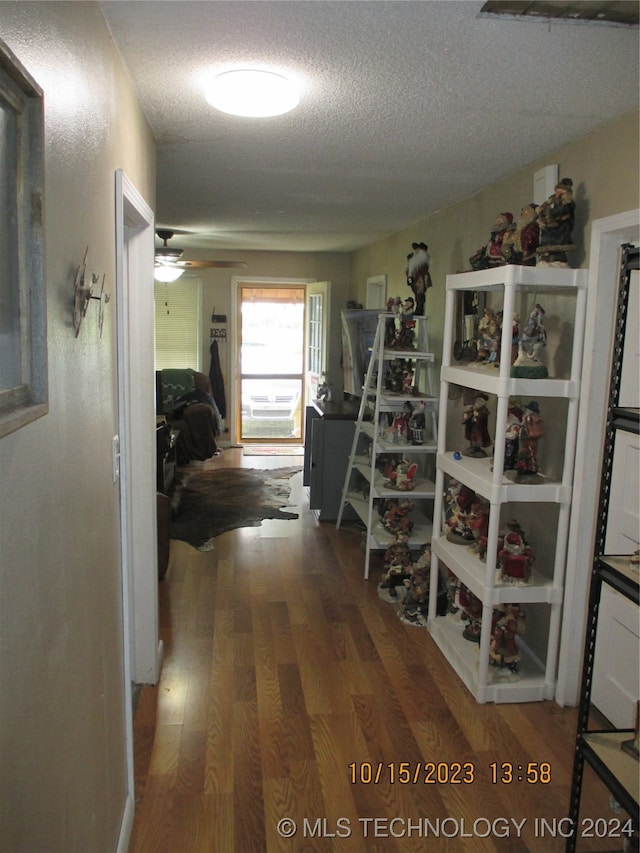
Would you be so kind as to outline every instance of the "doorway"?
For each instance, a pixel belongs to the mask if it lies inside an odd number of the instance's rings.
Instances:
[[[115,176],[115,200],[118,415],[118,434],[112,438],[113,488],[119,483],[121,551],[123,688],[127,783],[126,798],[117,850],[122,853],[128,848],[135,806],[133,751],[133,684],[157,683],[162,653],[162,642],[159,638],[155,477],[155,450],[151,438],[155,429],[153,342],[153,212],[124,173],[117,169]]]
[[[302,443],[305,361],[304,354],[305,332],[305,288],[301,286],[241,284],[238,290],[238,312],[239,370],[236,378],[237,422],[240,443]]]

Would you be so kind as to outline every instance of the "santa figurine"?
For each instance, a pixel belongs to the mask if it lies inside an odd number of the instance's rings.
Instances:
[[[576,249],[572,236],[575,216],[575,202],[573,198],[573,181],[569,178],[563,178],[555,187],[553,195],[537,208],[537,212],[540,229],[540,243],[537,249],[537,265],[542,266],[568,268],[567,253]]]
[[[506,262],[502,254],[502,244],[508,228],[513,224],[513,214],[509,212],[502,212],[497,216],[487,244],[479,249],[470,259],[470,262],[473,270],[479,270],[503,266]]]
[[[519,436],[524,410],[519,400],[513,400],[509,402],[506,421],[505,438],[504,470],[513,470],[516,468],[519,445]]]
[[[497,554],[500,571],[500,577],[503,583],[525,585],[532,582],[532,568],[534,560],[533,550],[526,543],[520,529],[514,526],[504,537],[502,549]]]
[[[517,481],[529,484],[540,482],[538,456],[538,441],[545,436],[545,425],[540,413],[540,408],[537,401],[531,401],[526,405],[520,428],[518,442],[518,449],[515,470]]]
[[[489,396],[481,392],[477,392],[473,404],[465,407],[463,411],[463,422],[465,429],[465,438],[469,441],[469,446],[462,450],[462,455],[470,457],[478,457],[482,458],[488,455],[485,448],[491,446],[491,441],[488,430],[488,423],[489,411],[486,405]]]
[[[503,239],[501,251],[506,263],[529,266],[536,266],[536,253],[539,243],[539,226],[537,220],[537,209],[535,204],[531,203],[522,208],[518,221],[509,227]]]
[[[426,290],[432,286],[432,282],[429,270],[430,266],[430,260],[427,243],[421,242],[419,243],[415,242],[412,245],[412,251],[407,257],[406,279],[408,285],[414,294],[415,300],[415,310],[414,312],[416,316],[424,316],[424,311],[426,295]]]
[[[501,604],[494,607],[492,617],[492,629],[490,645],[490,661],[496,675],[500,678],[506,678],[510,681],[517,680],[519,676],[519,666],[521,658],[521,654],[516,637],[524,631],[524,615],[518,604]]]

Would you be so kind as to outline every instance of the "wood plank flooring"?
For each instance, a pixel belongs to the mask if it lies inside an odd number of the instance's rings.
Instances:
[[[292,480],[292,497],[301,518],[290,521],[264,521],[261,527],[231,531],[216,539],[214,550],[204,553],[172,540],[168,576],[160,585],[160,618],[165,657],[159,685],[142,689],[135,714],[136,814],[129,853],[288,853],[292,851],[460,851],[563,851],[565,841],[553,827],[568,811],[576,712],[549,702],[520,705],[478,705],[459,681],[425,629],[404,625],[392,605],[378,597],[376,564],[369,582],[362,579],[363,559],[359,530],[315,521],[298,474]],[[492,784],[490,765],[507,761],[519,765],[544,761],[552,765],[549,784]],[[296,464],[295,459],[243,457],[239,450],[225,450],[222,456],[205,463],[208,467],[278,468]],[[614,819],[606,790],[587,777],[587,814]],[[447,782],[447,769],[456,762],[474,766],[474,781],[468,785]],[[441,783],[426,784],[424,769],[409,783],[400,780],[428,762],[440,763]],[[578,850],[623,850],[623,839],[581,840]]]

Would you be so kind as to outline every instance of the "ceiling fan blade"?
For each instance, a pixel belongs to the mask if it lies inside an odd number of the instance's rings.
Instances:
[[[168,242],[174,235],[177,231],[173,230],[159,228],[156,231],[157,236],[163,241],[163,246],[155,249],[155,258],[156,266],[165,266],[183,269],[214,268],[247,268],[246,262],[218,260],[196,260],[192,261],[184,260],[180,260],[185,251],[179,247],[168,246]]]
[[[187,269],[208,268],[247,268],[247,263],[239,261],[215,260],[205,260],[185,261],[181,260],[172,265]]]

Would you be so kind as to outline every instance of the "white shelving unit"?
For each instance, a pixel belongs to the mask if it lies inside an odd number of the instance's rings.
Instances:
[[[411,518],[414,524],[409,546],[418,549],[432,538],[431,512],[424,514],[425,502],[432,506],[435,495],[435,487],[428,464],[420,464],[419,460],[434,459],[437,447],[437,398],[433,395],[431,375],[434,359],[428,344],[427,317],[413,317],[415,324],[415,348],[390,348],[385,345],[388,325],[401,322],[396,314],[380,313],[366,376],[348,464],[336,526],[340,528],[345,507],[350,504],[366,527],[364,578],[369,578],[370,551],[387,549],[393,535],[380,523],[376,501],[409,498],[415,505]],[[424,404],[425,434],[422,444],[413,444],[411,440],[397,441],[385,424],[388,415],[400,412],[406,402]],[[381,454],[400,454],[413,461],[418,461],[419,468],[413,491],[402,491],[388,487],[376,464]],[[385,384],[386,367],[395,360],[404,360],[411,365],[413,375],[411,384],[399,391],[389,391]],[[367,495],[357,491],[357,479],[367,484]]]
[[[440,649],[478,702],[519,702],[549,699],[554,696],[563,599],[565,565],[573,482],[587,288],[587,271],[509,265],[496,269],[451,275],[447,279],[436,467],[429,629]],[[524,322],[536,303],[544,304],[548,342],[541,359],[548,369],[549,379],[512,378],[510,357],[502,358],[498,367],[452,364],[456,299],[459,291],[484,292],[489,306],[503,312],[501,353],[511,353],[513,320],[516,315]],[[547,430],[540,447],[545,451],[540,482],[532,484],[515,483],[503,473],[507,416],[510,398],[539,401]],[[463,484],[490,502],[486,557],[481,559],[465,546],[450,542],[444,534],[444,497],[446,476]],[[450,385],[490,395],[489,408],[495,408],[493,424],[493,452],[486,458],[461,457],[462,426],[451,422]],[[522,657],[516,679],[489,666],[493,606],[505,603],[520,604],[528,617],[526,636],[517,639]],[[526,532],[532,524],[537,536],[527,535],[535,555],[534,571],[529,584],[501,583],[497,569],[498,540],[503,525],[515,516]],[[482,625],[479,645],[463,638],[462,625],[458,615],[436,616],[436,606],[441,562],[482,602]],[[528,642],[530,622],[533,640]]]

